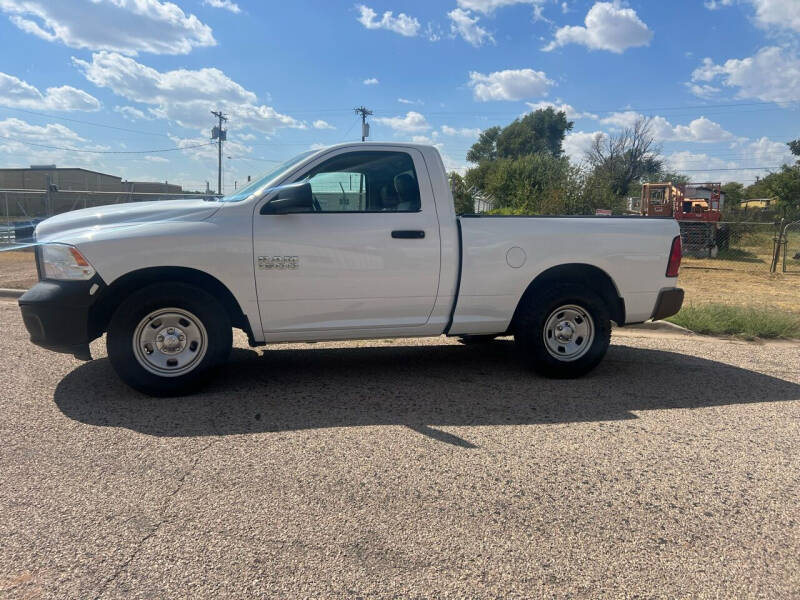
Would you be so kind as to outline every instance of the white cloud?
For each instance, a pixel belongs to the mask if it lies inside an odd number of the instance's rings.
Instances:
[[[722,157],[709,153],[696,153],[689,150],[676,151],[665,157],[666,169],[687,174],[693,181],[736,181],[745,182],[752,181],[756,175],[765,176],[770,170],[774,170],[784,163],[793,163],[795,158],[785,143],[771,140],[765,137],[752,141],[745,138],[732,139],[731,134],[720,130],[719,126],[702,117],[693,121],[687,126],[674,127],[661,117],[654,118],[658,141],[691,142],[731,142]],[[567,134],[564,144],[565,152],[574,160],[581,160],[585,152],[590,146],[595,136],[607,134],[600,132],[588,133],[578,132]],[[627,122],[635,113],[618,113],[615,120],[621,123]],[[752,167],[768,167],[759,171],[751,170]]]
[[[599,130],[594,132],[568,132],[565,137],[563,147],[565,154],[574,162],[579,163],[583,161],[585,153],[590,149],[596,138],[605,136],[607,135]]]
[[[368,86],[373,85],[377,85],[379,84],[379,80],[377,78],[373,77],[372,78],[368,78],[362,81],[363,85],[367,85]]]
[[[211,28],[192,15],[187,15],[176,4],[159,0],[27,0],[0,0],[0,10],[11,15],[10,20],[20,29],[49,41],[59,41],[69,47],[94,50],[110,50],[130,55],[145,52],[160,54],[187,54],[195,47],[216,46]]]
[[[707,84],[687,83],[686,85],[693,94],[698,97],[706,99],[710,99],[716,96],[720,92],[720,88],[712,86]]]
[[[171,162],[167,158],[160,156],[159,156],[148,155],[144,157],[144,160],[149,162],[156,163],[167,163]]]
[[[598,115],[587,112],[580,112],[571,105],[566,103],[560,103],[560,104],[544,101],[543,102],[533,103],[530,102],[526,103],[530,110],[534,111],[551,107],[555,110],[566,114],[567,119],[580,119],[584,118],[589,119],[598,119]]]
[[[735,140],[736,136],[724,129],[721,125],[702,116],[693,120],[687,125],[678,125],[673,128],[674,141],[681,141],[705,143],[715,143]]]
[[[34,86],[14,76],[0,72],[0,105],[5,106],[38,110],[69,111],[95,111],[100,109],[101,104],[95,97],[82,90],[69,86],[51,87],[42,92]]]
[[[735,181],[746,182],[751,181],[757,176],[764,176],[770,172],[776,170],[784,163],[792,164],[795,160],[786,144],[764,137],[735,147],[737,151],[733,159],[725,159],[706,153],[694,153],[690,151],[675,152],[665,157],[669,169],[684,172],[694,180],[717,181]],[[753,170],[753,167],[767,167],[761,170]]]
[[[86,140],[72,130],[65,126],[58,124],[48,124],[43,126],[30,124],[22,120],[14,118],[8,118],[0,122],[0,136],[7,137],[19,137],[27,141],[35,142],[39,142],[51,145],[62,145],[66,143],[82,142]]]
[[[705,0],[704,5],[707,9],[711,10],[715,10],[724,6],[730,6],[733,4],[733,0]]]
[[[161,72],[122,55],[103,51],[92,55],[91,63],[73,57],[73,62],[91,82],[99,87],[111,89],[114,93],[131,101],[150,106],[149,111],[152,115],[173,121],[184,127],[193,128],[204,131],[209,127],[210,110],[223,107],[225,112],[230,115],[229,127],[233,129],[251,128],[262,133],[271,134],[278,128],[305,128],[304,124],[289,116],[278,113],[272,107],[258,104],[256,95],[240,85],[216,68],[205,68],[197,70],[181,69]]]
[[[50,148],[45,148],[24,143],[21,141],[49,146],[79,147],[83,149],[98,150],[108,150],[107,146],[94,145],[90,143],[74,131],[60,124],[33,125],[15,117],[0,121],[0,148],[1,162],[6,166],[11,167],[15,166],[26,167],[31,164],[50,164],[65,165],[109,172],[104,166],[102,157],[96,154],[78,153]],[[120,168],[120,163],[115,163],[114,168]]]
[[[585,27],[579,26],[566,26],[557,30],[553,41],[542,49],[548,51],[572,43],[583,45],[590,49],[597,50],[604,50],[616,53],[622,53],[628,48],[648,45],[654,35],[633,9],[620,7],[619,3],[601,2],[596,2],[588,12],[585,18]]]
[[[235,14],[241,13],[241,9],[236,3],[229,0],[204,0],[204,5],[208,5],[215,8],[220,8],[225,9]]]
[[[687,125],[674,125],[662,116],[653,116],[650,121],[651,132],[658,142],[674,141],[678,142],[715,143],[742,140],[726,130],[719,124],[703,116],[695,119]],[[612,114],[600,120],[602,124],[623,128],[631,128],[643,115],[634,111],[625,111]]]
[[[752,0],[756,10],[756,21],[761,27],[766,28],[774,27],[791,29],[800,33],[800,4],[795,0]]]
[[[478,24],[479,18],[471,16],[471,13],[460,8],[456,8],[447,14],[451,22],[451,35],[460,37],[473,46],[478,47],[488,42],[494,43],[494,38],[489,32]]]
[[[398,103],[410,105],[423,105],[424,103],[423,101],[419,100],[412,100],[401,97],[400,96],[397,100]]]
[[[412,143],[420,144],[433,145],[433,140],[431,137],[423,135],[414,135],[411,139]]]
[[[795,0],[740,0],[744,3],[752,4],[755,9],[754,17],[757,25],[765,29],[791,29],[795,31],[800,31],[800,4]],[[733,5],[735,0],[707,0],[704,4],[709,10],[715,10],[719,8]]]
[[[410,111],[405,116],[387,117],[380,117],[372,119],[374,122],[389,126],[397,133],[414,133],[426,131],[431,128],[424,116],[418,112]]]
[[[309,147],[310,150],[320,150],[326,148],[327,146],[326,144],[318,143],[312,143]]]
[[[711,58],[705,58],[702,65],[692,73],[692,81],[706,83],[721,82],[723,86],[739,88],[737,95],[741,98],[755,98],[770,102],[791,102],[800,100],[800,57],[794,52],[774,46],[762,48],[753,56],[742,59],[730,59],[720,65],[715,64]]]
[[[441,128],[441,132],[443,135],[464,137],[477,139],[482,131],[480,128],[454,128],[444,124]]]
[[[486,14],[490,14],[495,10],[502,7],[521,4],[536,5],[544,4],[545,0],[457,0],[458,7],[468,10],[472,10]]]
[[[531,69],[518,69],[494,72],[487,75],[476,72],[470,72],[468,85],[473,89],[474,98],[479,101],[504,100],[516,101],[534,97],[546,95],[554,82],[548,78],[544,72]]]
[[[150,117],[141,110],[131,106],[115,106],[113,109],[114,111],[120,114],[125,118],[132,121],[139,120],[149,119]]]
[[[312,124],[313,128],[322,130],[325,129],[335,129],[335,127],[331,125],[327,122],[323,120],[319,119],[320,120],[315,120]]]
[[[372,9],[364,5],[358,5],[359,15],[358,20],[366,29],[385,29],[409,37],[415,37],[419,32],[420,28],[420,24],[418,20],[403,13],[399,13],[395,18],[392,11],[388,11],[384,12],[380,20],[377,19],[377,13]]]

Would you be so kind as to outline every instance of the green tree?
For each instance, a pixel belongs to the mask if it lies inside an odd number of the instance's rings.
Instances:
[[[766,182],[766,178],[757,179],[753,184],[746,187],[744,191],[746,200],[747,199],[767,198],[771,196]]]
[[[572,129],[574,123],[567,120],[566,115],[563,111],[556,111],[551,107],[526,114],[503,128],[496,126],[483,131],[478,140],[469,150],[466,157],[469,162],[477,164],[499,158],[516,158],[542,152],[558,157],[563,154],[563,141],[566,133]]]
[[[567,132],[573,128],[573,122],[567,120],[566,115],[563,111],[556,111],[551,107],[526,114],[520,119],[516,119],[502,130],[496,140],[497,154],[499,158],[517,158],[532,154],[547,153],[559,158],[563,153],[563,141]]]
[[[586,214],[593,212],[593,207],[586,204],[586,199],[583,194],[583,176],[580,170],[570,164],[566,157],[555,157],[548,153],[537,153],[515,158],[503,158],[482,163],[479,167],[468,171],[465,179],[468,186],[474,186],[495,199],[494,211],[506,214]]]
[[[483,131],[480,135],[478,141],[471,147],[466,156],[467,161],[478,164],[484,161],[495,160],[497,157],[497,152],[496,141],[501,131],[501,127],[495,126]]]
[[[793,165],[783,165],[780,171],[771,174],[764,178],[764,183],[771,196],[777,199],[777,205],[781,213],[781,215],[789,219],[794,219],[800,217],[800,164]]]
[[[788,144],[793,155],[798,156],[800,156],[800,139],[788,142]]]
[[[465,189],[493,199],[495,211],[513,214],[572,214],[594,210],[586,206],[583,194],[583,174],[563,156],[563,141],[566,134],[573,126],[564,113],[548,108],[530,113],[504,127],[492,127],[482,132],[478,140],[468,151],[467,160],[477,165],[468,170],[463,179]],[[450,178],[454,191],[458,186],[458,179]],[[459,202],[457,193],[454,198]]]
[[[449,173],[449,177],[450,188],[453,196],[456,214],[470,214],[475,212],[474,199],[463,177],[455,171]]]
[[[725,203],[728,208],[736,208],[745,198],[745,187],[743,184],[736,182],[729,182],[722,186],[721,190],[725,195]]]

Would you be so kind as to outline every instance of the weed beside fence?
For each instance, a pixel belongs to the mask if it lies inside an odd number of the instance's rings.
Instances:
[[[740,306],[716,303],[701,305],[686,305],[677,315],[666,319],[699,334],[722,335],[731,335],[748,339],[759,338],[800,338],[800,314],[789,313],[769,306]]]

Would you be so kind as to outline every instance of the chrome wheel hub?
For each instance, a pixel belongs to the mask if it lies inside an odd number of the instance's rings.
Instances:
[[[554,310],[546,320],[543,335],[543,340],[548,353],[559,360],[567,362],[575,361],[588,352],[594,340],[595,330],[592,317],[585,309],[576,305],[564,305]]]
[[[160,376],[175,377],[188,373],[199,365],[206,353],[208,344],[208,337],[205,328],[200,320],[190,312],[180,308],[166,308],[152,312],[142,319],[134,332],[133,341],[134,354],[139,364],[149,372]]]
[[[156,337],[156,346],[159,351],[166,354],[175,354],[183,351],[187,345],[185,333],[180,328],[169,327],[161,330]]]

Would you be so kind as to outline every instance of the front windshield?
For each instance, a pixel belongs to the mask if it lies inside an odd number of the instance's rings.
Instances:
[[[264,186],[295,165],[316,152],[318,150],[311,150],[298,155],[282,163],[258,179],[253,181],[245,187],[232,194],[223,197],[218,200],[221,202],[238,202],[247,198],[259,189]]]

